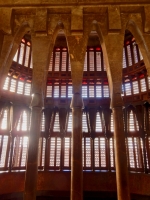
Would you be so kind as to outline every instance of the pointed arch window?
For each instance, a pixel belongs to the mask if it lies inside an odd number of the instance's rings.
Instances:
[[[97,112],[96,115],[96,132],[102,132],[102,120],[101,116],[99,112]]]
[[[86,132],[87,134],[88,130],[87,119],[86,113],[83,113],[82,116],[82,132]]]
[[[53,128],[53,132],[60,132],[60,128],[59,119],[59,114],[58,111],[55,115],[54,124]]]

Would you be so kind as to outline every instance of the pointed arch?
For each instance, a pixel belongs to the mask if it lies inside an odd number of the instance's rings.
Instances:
[[[150,74],[150,52],[147,45],[145,40],[144,37],[143,32],[139,26],[138,26],[134,20],[129,20],[126,25],[126,29],[130,31],[134,36],[141,52],[144,59],[145,64],[148,74],[149,76]]]

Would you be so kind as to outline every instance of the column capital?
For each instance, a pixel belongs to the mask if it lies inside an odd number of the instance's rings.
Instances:
[[[124,105],[123,100],[121,94],[122,93],[115,93],[113,90],[113,94],[110,96],[112,96],[110,106],[111,110],[112,109],[119,107],[123,107]]]
[[[73,94],[73,95],[70,106],[71,109],[76,108],[81,108],[81,110],[84,106],[83,100],[81,94],[77,93]]]

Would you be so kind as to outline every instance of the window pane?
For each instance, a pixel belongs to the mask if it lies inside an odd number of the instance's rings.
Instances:
[[[51,86],[47,86],[46,97],[52,97],[52,86],[50,85]]]
[[[146,90],[146,83],[145,78],[141,79],[140,78],[141,91],[141,92],[145,92]]]
[[[94,90],[94,85],[89,85],[89,97],[95,97]]]
[[[131,52],[130,45],[128,45],[127,48],[128,62],[129,66],[132,66],[132,59]]]
[[[100,85],[96,85],[96,97],[102,97],[102,86]]]
[[[68,98],[72,98],[72,86],[68,86]]]
[[[84,71],[87,71],[87,51],[85,55],[84,66]]]
[[[13,59],[13,61],[17,62],[18,54],[18,49]]]
[[[28,46],[26,46],[26,50],[25,59],[25,64],[23,64],[27,67],[28,67],[29,61],[30,51],[30,47]]]
[[[125,91],[126,95],[131,95],[131,87],[130,83],[125,83]]]
[[[83,98],[87,98],[87,85],[83,86],[82,87],[82,96]]]
[[[132,44],[133,45],[133,49],[134,59],[134,63],[138,63],[138,59],[137,50],[137,45],[134,41]]]
[[[7,124],[8,122],[7,118],[8,120],[8,110],[4,110],[3,115],[2,121],[1,124],[1,128],[2,130],[6,130],[7,129],[7,125],[9,124]]]
[[[126,62],[126,61],[125,48],[123,46],[123,68],[126,68],[127,67]]]
[[[55,52],[55,66],[54,71],[59,71],[60,59],[60,52]]]
[[[96,67],[97,71],[102,71],[101,62],[101,52],[96,52]]]
[[[66,98],[66,85],[61,85],[61,98]]]
[[[24,82],[18,81],[17,92],[19,94],[23,94],[23,90]]]
[[[3,88],[4,90],[8,90],[9,86],[10,79],[11,78],[7,77],[4,84]]]
[[[53,51],[52,53],[49,66],[49,70],[47,71],[52,71],[53,61]]]
[[[99,112],[97,112],[96,117],[96,130],[94,131],[98,132],[102,132],[102,120]]]
[[[67,128],[67,132],[72,132],[72,113],[70,111],[69,115]]]
[[[67,59],[67,52],[62,52],[62,66],[61,71],[66,71],[66,67]]]
[[[25,44],[21,43],[20,46],[19,60],[19,64],[23,65],[21,64],[23,64],[23,60],[24,54]]]
[[[103,93],[104,97],[109,97],[109,89],[108,85],[104,85],[103,88]]]
[[[132,85],[133,83],[133,94],[138,94],[139,92],[138,81],[133,81]]]
[[[60,132],[60,128],[59,119],[59,114],[57,113],[56,112],[55,117],[53,129],[54,132]]]
[[[94,71],[94,52],[91,52],[90,50],[89,55],[89,71]]]
[[[31,85],[30,83],[25,83],[25,86],[24,95],[30,95]]]
[[[0,146],[1,147],[0,156],[0,168],[5,167],[5,163],[7,150],[8,142],[8,136],[6,136],[0,135],[0,144],[3,146]]]
[[[10,90],[11,92],[15,92],[16,86],[16,80],[12,79],[11,78],[10,86]]]
[[[88,132],[87,120],[86,113],[83,113],[82,116],[82,132]]]
[[[71,158],[70,151],[70,138],[68,137],[63,138],[65,139],[64,144],[64,165],[65,167],[69,167],[70,165],[70,156]]]
[[[54,98],[58,98],[59,96],[59,87],[60,86],[56,85],[54,87]]]

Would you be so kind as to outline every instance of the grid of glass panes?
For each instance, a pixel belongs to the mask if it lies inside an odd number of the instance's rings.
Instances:
[[[61,155],[61,138],[57,137],[51,137],[49,141],[50,148],[49,161],[49,166],[52,167],[60,167]]]
[[[63,48],[59,47],[60,48],[54,48],[53,52],[52,52],[50,60],[49,69],[50,73],[52,71],[58,72],[63,71],[61,72],[65,71],[63,72],[68,71],[70,71],[69,62],[68,50],[67,48]]]
[[[11,92],[16,92],[17,94],[21,94],[29,96],[31,93],[31,83],[26,82],[22,81],[18,80],[20,79],[16,79],[8,77],[5,79],[4,87],[3,85],[3,90],[9,90]]]

